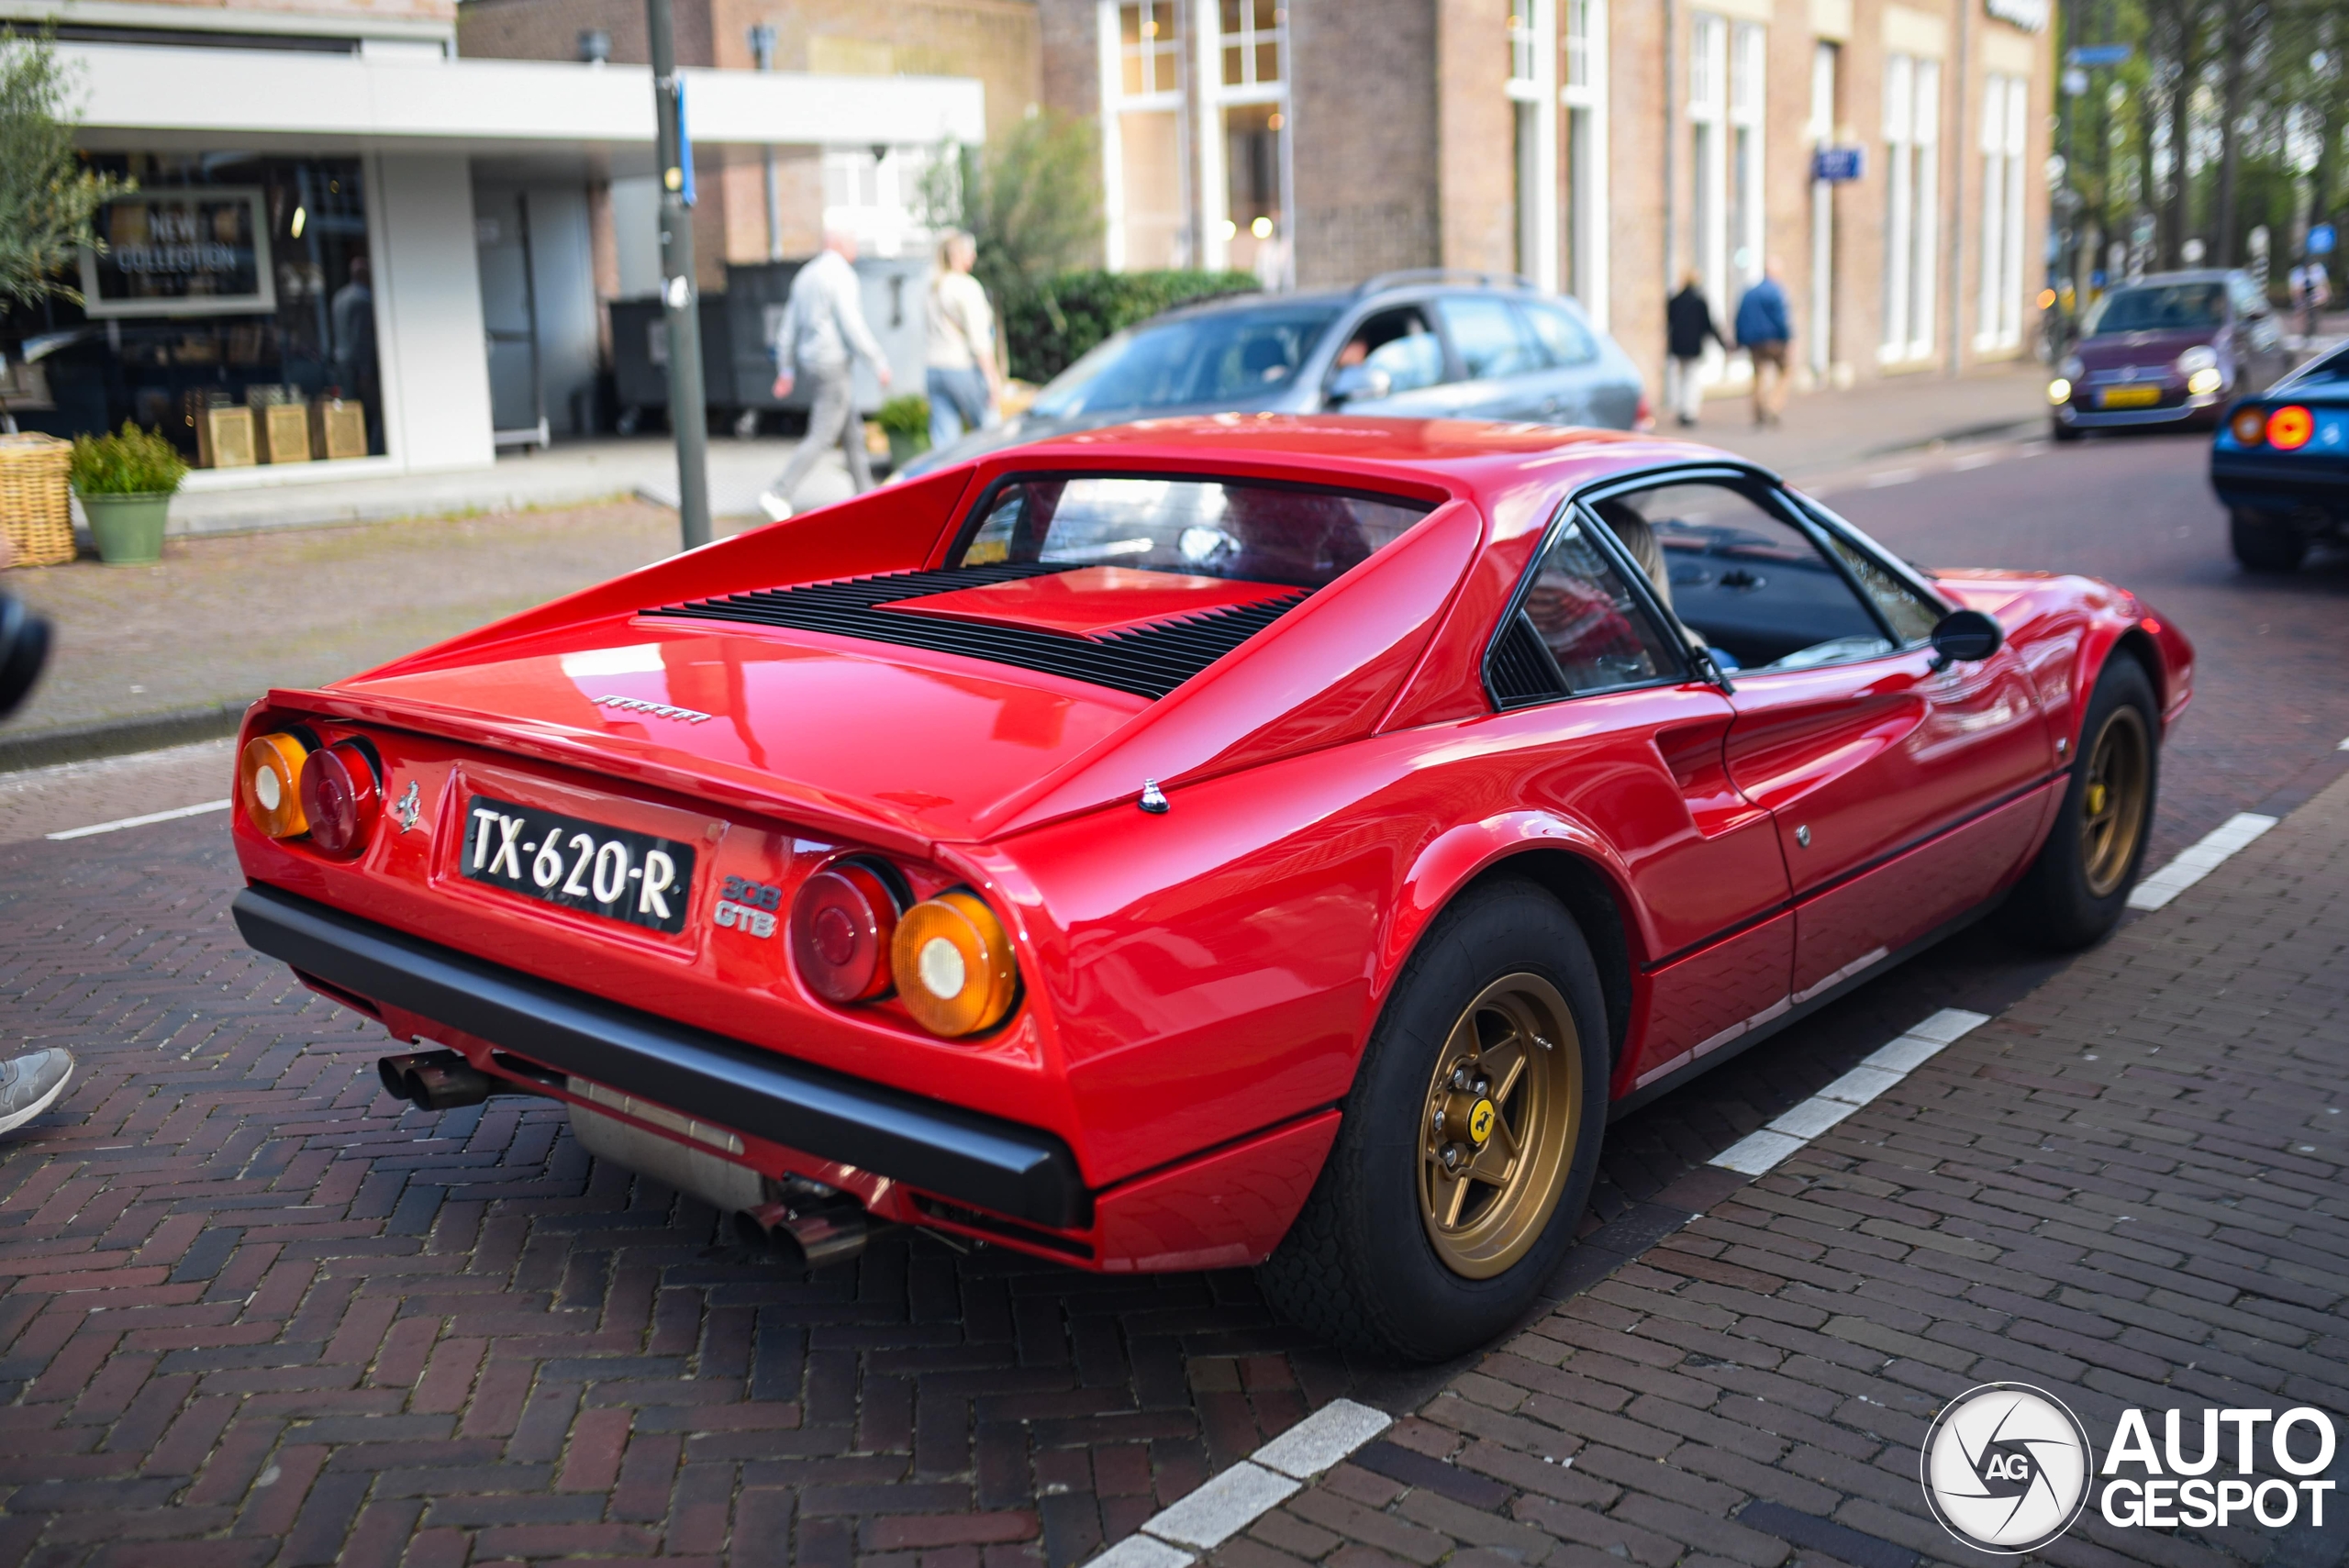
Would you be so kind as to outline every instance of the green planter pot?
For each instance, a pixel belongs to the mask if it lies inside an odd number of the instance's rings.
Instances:
[[[171,492],[141,494],[83,495],[79,496],[104,562],[109,565],[150,564],[161,559]]]
[[[926,434],[913,434],[890,431],[886,433],[893,470],[901,470],[907,464],[929,450],[929,441]]]

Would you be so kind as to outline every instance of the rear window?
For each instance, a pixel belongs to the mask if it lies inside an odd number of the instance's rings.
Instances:
[[[1008,482],[985,501],[982,522],[954,565],[1023,564],[1105,565],[1315,588],[1324,585],[1402,535],[1431,508],[1410,499],[1219,480],[1059,475]]]
[[[2283,384],[2292,387],[2334,386],[2349,384],[2349,346],[2344,346],[2329,353],[2298,371]]]

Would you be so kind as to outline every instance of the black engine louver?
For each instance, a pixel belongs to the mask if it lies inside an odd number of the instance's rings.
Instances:
[[[806,630],[943,652],[1023,668],[1155,699],[1163,696],[1261,631],[1308,595],[1303,588],[1279,599],[1243,606],[1213,609],[1130,630],[1112,631],[1088,637],[887,611],[880,606],[907,599],[1077,569],[1072,564],[1002,564],[933,571],[903,572],[778,589],[759,590],[645,610],[647,617],[729,622]]]
[[[1486,673],[1488,689],[1497,707],[1503,709],[1561,698],[1567,694],[1555,663],[1534,627],[1521,612],[1513,616],[1487,658]]]

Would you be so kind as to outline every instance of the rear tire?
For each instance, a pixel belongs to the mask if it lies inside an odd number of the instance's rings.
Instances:
[[[2230,534],[2232,551],[2239,563],[2248,571],[2263,573],[2289,573],[2299,568],[2310,546],[2306,536],[2289,524],[2242,508],[2230,512]]]
[[[2159,710],[2151,680],[2140,662],[2123,651],[2111,655],[2093,692],[2059,812],[2035,860],[2008,903],[2012,927],[2027,941],[2054,951],[2079,950],[2101,939],[2118,923],[2140,873],[2157,798]]]
[[[1386,1005],[1359,1067],[1334,1146],[1304,1209],[1258,1278],[1282,1316],[1353,1347],[1412,1362],[1442,1361],[1492,1340],[1525,1314],[1570,1247],[1595,1179],[1608,1103],[1610,1055],[1604,1000],[1586,940],[1570,914],[1540,887],[1508,879],[1469,893],[1443,913],[1422,939]]]

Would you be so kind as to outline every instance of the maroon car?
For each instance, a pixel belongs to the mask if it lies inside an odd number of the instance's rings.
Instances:
[[[2117,288],[2099,300],[2084,319],[2082,337],[2049,384],[2053,434],[2057,440],[2076,439],[2088,428],[2185,424],[2210,428],[2232,398],[2262,390],[2292,368],[2293,358],[2259,285],[2240,269],[2162,272]]]

